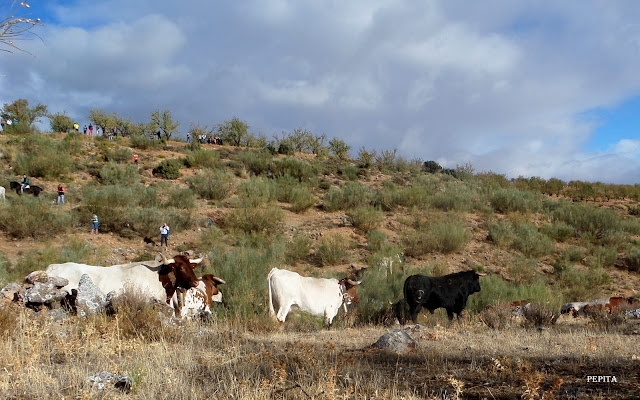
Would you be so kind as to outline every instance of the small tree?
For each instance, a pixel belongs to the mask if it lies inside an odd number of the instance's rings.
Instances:
[[[62,113],[58,113],[51,115],[49,115],[51,131],[54,132],[68,132],[73,130],[73,126],[74,122],[70,117],[66,115],[66,112]]]
[[[176,130],[180,123],[174,123],[172,119],[171,112],[168,110],[156,110],[151,113],[151,125],[155,127],[161,131],[165,136],[166,140],[170,140],[171,136]]]
[[[13,15],[17,5],[26,9],[30,8],[27,0],[22,1],[18,4],[16,0],[0,2],[0,9],[4,9],[0,13],[7,16],[0,20],[0,51],[11,52],[15,50],[25,51],[14,43],[18,40],[25,40],[28,35],[38,36],[32,32],[30,32],[33,28],[41,23],[40,18],[29,18],[28,15],[18,16]]]
[[[5,104],[0,113],[1,119],[18,121],[18,124],[6,125],[4,130],[10,133],[28,133],[36,130],[33,125],[39,118],[47,115],[47,106],[40,104],[34,107],[29,107],[29,102],[25,99],[19,99],[10,104]]]
[[[442,167],[436,162],[431,160],[429,161],[424,162],[423,167],[425,171],[425,172],[429,173],[434,174],[442,170]]]
[[[377,152],[374,150],[368,152],[364,146],[359,150],[357,157],[357,163],[358,167],[363,168],[370,168],[373,164],[374,161],[377,156]]]
[[[346,160],[349,158],[349,154],[350,146],[346,144],[343,140],[337,138],[333,138],[329,143],[329,149],[333,155],[337,158],[341,160]]]
[[[236,117],[233,117],[232,120],[219,124],[217,129],[225,142],[230,142],[236,146],[240,146],[243,140],[245,140],[248,136],[248,129],[249,127],[246,122],[240,120]]]

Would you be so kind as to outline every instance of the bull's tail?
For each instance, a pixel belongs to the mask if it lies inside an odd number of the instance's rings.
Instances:
[[[268,287],[269,301],[269,312],[272,317],[275,317],[276,315],[273,303],[272,286],[271,282],[272,278],[272,276],[278,269],[274,267],[272,269],[268,275],[267,280]]]

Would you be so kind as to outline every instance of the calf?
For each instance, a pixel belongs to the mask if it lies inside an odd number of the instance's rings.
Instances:
[[[184,301],[181,305],[177,293],[172,297],[170,305],[174,308],[176,317],[190,319],[200,316],[207,316],[211,314],[211,310],[214,302],[222,303],[222,293],[218,290],[218,285],[226,283],[225,281],[211,274],[205,274],[200,279],[198,285],[187,290],[184,294]]]

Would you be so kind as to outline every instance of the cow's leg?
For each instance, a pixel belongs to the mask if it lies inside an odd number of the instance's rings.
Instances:
[[[410,318],[414,324],[417,323],[417,317],[423,305],[419,304],[409,304],[409,312]]]
[[[292,303],[288,302],[287,303],[281,304],[276,316],[276,317],[280,322],[284,323],[292,305]]]
[[[449,322],[450,321],[452,321],[454,316],[454,311],[450,309],[446,309]]]

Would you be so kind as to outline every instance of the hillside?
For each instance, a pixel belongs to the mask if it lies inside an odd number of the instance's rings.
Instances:
[[[606,199],[604,195],[576,203],[566,197],[575,195],[576,189],[565,185],[564,193],[549,195],[521,189],[522,178],[512,181],[491,173],[476,174],[461,170],[458,178],[448,174],[424,172],[420,163],[399,159],[371,164],[368,168],[357,168],[358,160],[342,160],[299,153],[292,156],[272,155],[258,149],[203,144],[199,150],[191,151],[185,142],[156,143],[150,140],[133,143],[127,138],[116,138],[115,142],[80,135],[67,138],[61,134],[44,134],[41,138],[2,136],[2,186],[28,172],[32,183],[45,189],[39,200],[59,215],[42,214],[45,218],[64,221],[65,226],[52,225],[49,232],[39,222],[32,233],[27,226],[16,232],[3,226],[0,250],[8,271],[0,272],[0,280],[16,279],[38,266],[36,261],[81,261],[99,264],[121,263],[157,253],[161,249],[142,242],[145,235],[159,242],[158,227],[163,219],[172,226],[169,253],[191,250],[216,257],[251,241],[262,248],[282,239],[289,253],[297,251],[303,254],[286,256],[285,267],[307,274],[322,275],[347,271],[350,265],[375,267],[382,257],[402,254],[405,274],[416,269],[441,274],[470,268],[496,275],[511,285],[532,285],[543,280],[548,287],[587,285],[584,292],[590,296],[637,295],[640,276],[631,254],[637,246],[640,224],[634,212],[638,201],[627,198]],[[110,221],[110,211],[119,207],[108,202],[127,201],[121,194],[104,191],[116,188],[154,188],[150,205],[126,205],[116,221]],[[178,179],[167,179],[151,172],[164,160],[190,160],[180,166]],[[2,212],[8,217],[19,203],[21,212],[32,213],[34,205],[9,190]],[[560,203],[568,214],[596,210],[591,221],[572,221],[557,213]],[[98,236],[89,235],[92,208],[98,210],[103,228]],[[57,184],[64,183],[68,192],[65,206],[55,206]],[[571,282],[562,282],[553,265],[572,268]],[[240,214],[236,211],[273,208],[278,215]],[[140,155],[140,166],[132,166],[131,155],[134,151]],[[67,169],[47,172],[47,161]],[[565,300],[584,300],[571,298],[581,291],[565,290]],[[614,212],[620,220],[612,221],[612,215],[596,213],[603,210]],[[151,210],[152,215],[135,215],[145,209]],[[216,273],[216,260],[212,260],[209,268]],[[57,147],[56,155],[44,147]]]
[[[96,313],[85,317],[56,308],[24,307],[24,303],[0,297],[0,398],[134,398],[349,399],[573,399],[577,398],[636,399],[640,396],[639,320],[620,313],[593,312],[587,319],[557,314],[563,302],[615,295],[638,296],[640,273],[638,187],[581,182],[561,183],[533,178],[509,180],[493,173],[474,173],[470,166],[427,173],[427,164],[390,157],[350,160],[300,153],[284,155],[254,148],[203,145],[198,149],[176,140],[166,143],[140,138],[108,140],[77,135],[47,134],[23,137],[0,135],[1,165],[0,185],[6,187],[25,173],[44,190],[38,198],[9,191],[0,208],[0,288],[54,262],[73,261],[105,266],[190,250],[207,255],[206,266],[197,274],[212,273],[223,278],[224,306],[215,306],[210,319],[186,321],[171,318],[172,310],[129,292],[116,301],[113,313]],[[274,267],[290,269],[307,275],[335,277],[359,273],[358,303],[339,313],[330,328],[323,327],[323,318],[292,312],[282,326],[268,315],[266,275]],[[404,279],[415,272],[437,275],[471,269],[485,273],[460,320],[449,323],[443,310],[420,314],[416,325],[395,326],[390,304],[401,298]],[[373,345],[385,334],[408,337],[415,341],[406,351],[394,351]],[[165,221],[172,227],[168,250],[159,247],[159,226]],[[524,299],[534,304],[520,316],[514,316],[507,302]],[[57,205],[55,191],[60,182],[67,188],[66,205]],[[100,216],[101,233],[90,236],[92,212]],[[121,379],[114,384],[103,377],[113,375]],[[133,153],[139,154],[139,165],[132,165]]]

